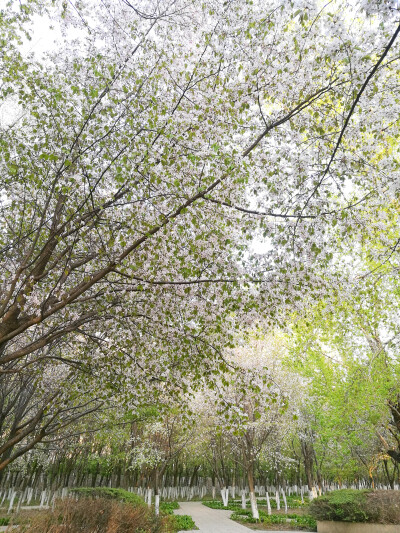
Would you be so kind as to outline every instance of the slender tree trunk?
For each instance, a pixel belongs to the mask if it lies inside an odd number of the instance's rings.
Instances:
[[[122,465],[118,464],[117,469],[116,486],[118,488],[120,488],[121,484],[121,466]]]
[[[178,464],[175,464],[173,471],[173,487],[176,487],[178,483]]]
[[[92,485],[93,489],[96,485],[97,478],[99,471],[100,466],[98,460],[96,463],[95,469],[92,475],[91,487]]]
[[[387,480],[392,490],[394,490],[394,473],[393,471],[393,476],[390,476],[390,473],[388,467],[388,461],[386,460],[383,461],[384,466],[384,470],[386,477]]]
[[[195,467],[193,472],[191,478],[190,477],[189,487],[192,487],[196,478],[197,473],[200,467],[200,465],[199,465]]]
[[[155,513],[157,517],[159,514],[159,504],[160,500],[159,493],[159,472],[158,468],[156,468],[154,474],[154,486],[155,506]]]
[[[247,475],[249,487],[250,497],[250,501],[253,518],[258,520],[259,519],[259,515],[255,493],[254,488],[254,464],[251,460],[248,465],[247,471]]]
[[[317,481],[320,493],[321,493],[323,487],[323,483],[321,471],[320,466],[314,447],[312,445],[312,451],[313,457],[315,462],[316,470]]]
[[[314,484],[313,475],[313,459],[311,446],[307,442],[303,441],[301,444],[301,447],[304,461],[305,473],[307,481],[308,488],[311,493]]]

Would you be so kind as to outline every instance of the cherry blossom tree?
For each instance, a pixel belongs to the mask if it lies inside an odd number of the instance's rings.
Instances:
[[[223,352],[232,346],[238,324],[263,316],[270,324],[283,320],[288,312],[349,285],[349,269],[329,268],[339,247],[375,237],[389,208],[395,211],[399,165],[396,155],[398,101],[398,10],[395,3],[383,0],[334,2],[321,6],[318,1],[266,2],[166,1],[120,1],[82,5],[77,14],[64,9],[66,44],[43,60],[22,56],[18,49],[19,19],[1,12],[1,39],[7,43],[0,68],[2,106],[12,106],[16,112],[1,123],[0,166],[0,239],[1,261],[0,316],[0,361],[2,373],[18,373],[41,364],[43,357],[52,365],[59,357],[98,376],[99,385],[125,392],[127,406],[150,394],[157,398],[186,392],[205,376],[211,381],[226,365]],[[377,262],[395,258],[399,238],[395,234],[382,236]],[[78,38],[69,38],[68,24],[77,26]]]
[[[132,466],[147,470],[148,478],[152,479],[155,499],[155,514],[159,514],[160,490],[160,482],[167,468],[173,460],[176,460],[182,452],[189,444],[191,440],[190,433],[184,430],[182,423],[182,418],[179,414],[174,414],[173,410],[161,419],[156,419],[152,421],[147,421],[145,425],[137,426],[137,430],[132,437],[132,448],[131,452],[132,460]]]
[[[220,408],[213,412],[211,407],[216,401],[217,394],[209,392],[209,419],[210,431],[218,436],[220,441],[223,436],[227,448],[238,452],[238,459],[246,473],[253,517],[259,519],[255,491],[255,464],[260,457],[271,458],[275,452],[283,450],[283,442],[295,428],[301,403],[305,401],[304,395],[305,387],[299,376],[286,370],[280,360],[283,356],[284,345],[279,336],[270,335],[266,337],[264,333],[253,333],[243,338],[242,346],[234,351],[232,359],[240,370],[233,376],[229,376],[221,382],[218,390],[229,407],[228,414]]]
[[[57,366],[37,366],[34,372],[12,373],[13,367],[9,366],[10,373],[3,373],[0,377],[0,406],[1,410],[0,429],[2,436],[0,450],[0,474],[11,463],[34,448],[40,443],[48,441],[56,437],[68,440],[69,436],[79,430],[79,424],[81,420],[104,408],[104,398],[93,393],[93,388],[83,381],[80,373],[73,369],[67,368],[62,363]]]

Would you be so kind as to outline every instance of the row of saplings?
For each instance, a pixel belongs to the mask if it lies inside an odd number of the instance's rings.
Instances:
[[[149,508],[140,496],[124,490],[102,487],[98,488],[87,488],[71,489],[74,495],[62,500],[58,500],[51,509],[37,513],[25,524],[20,524],[18,531],[25,533],[128,533],[136,532],[145,533],[175,533],[179,531],[197,528],[189,515],[174,515],[172,511],[180,506],[175,502],[163,502],[160,506],[160,514],[156,516],[153,509]]]

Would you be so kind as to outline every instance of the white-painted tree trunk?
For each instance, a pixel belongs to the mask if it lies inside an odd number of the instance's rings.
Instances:
[[[252,513],[253,518],[258,520],[259,518],[259,514],[257,506],[256,495],[255,497],[255,492],[250,492],[250,501]]]
[[[242,502],[242,509],[246,509],[246,497],[245,490],[242,490],[241,496]]]
[[[151,507],[152,499],[152,492],[151,488],[148,488],[147,491],[147,495],[146,499],[147,501],[148,507]]]
[[[159,516],[159,509],[160,497],[159,495],[155,495],[155,515],[158,516]]]
[[[221,488],[221,495],[224,507],[226,507],[228,506],[229,494],[229,488],[228,490],[225,486],[222,490]]]
[[[280,499],[279,492],[277,489],[276,494],[276,500],[277,510],[280,510]]]
[[[282,488],[282,496],[284,504],[285,509],[285,513],[286,515],[288,511],[287,504],[286,496],[284,491]]]
[[[266,493],[266,497],[267,507],[268,515],[271,515],[272,513],[270,502],[268,491]]]
[[[8,509],[8,513],[11,513],[16,495],[17,494],[16,491],[13,491],[10,498],[10,501]]]
[[[40,506],[41,508],[45,505],[46,495],[46,491],[44,491],[46,490],[42,491],[41,496]]]

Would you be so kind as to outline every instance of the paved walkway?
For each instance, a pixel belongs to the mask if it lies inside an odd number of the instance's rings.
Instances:
[[[200,502],[179,502],[180,508],[174,512],[177,514],[183,514],[190,515],[193,519],[199,530],[192,530],[186,533],[250,533],[250,529],[229,519],[232,511],[217,510],[206,507]],[[283,532],[282,531],[278,533],[292,533],[294,532]],[[277,533],[276,531],[269,533]]]

